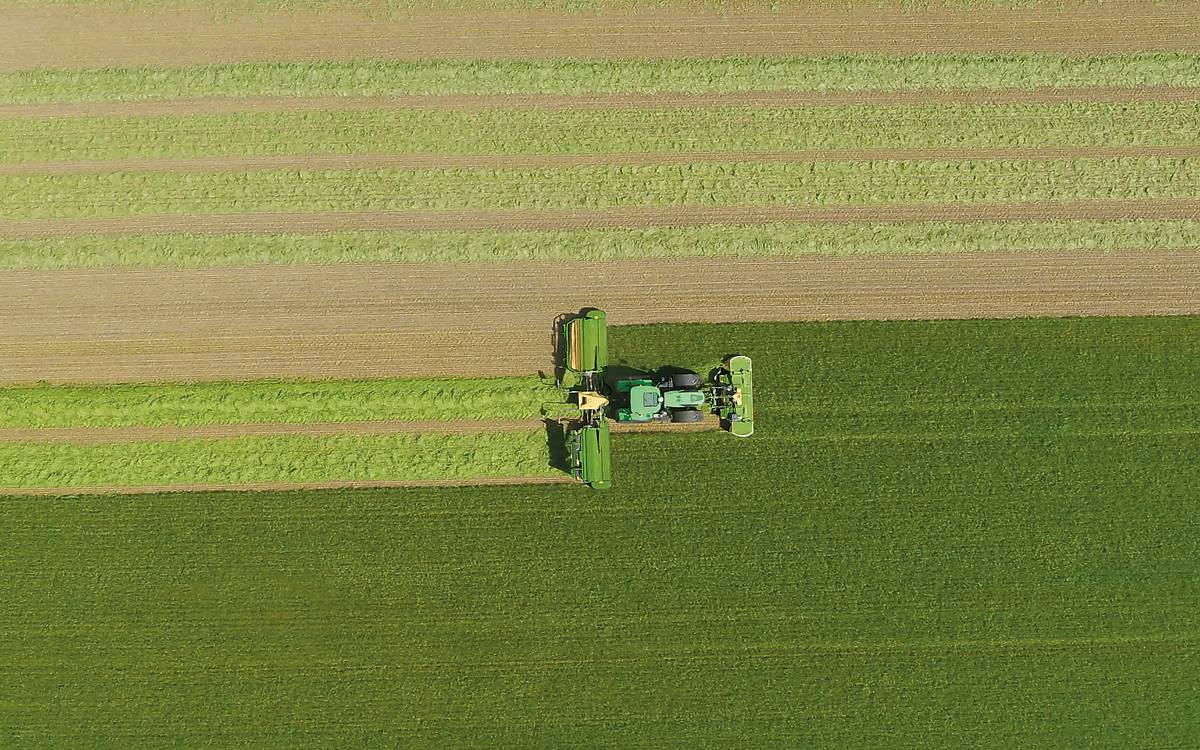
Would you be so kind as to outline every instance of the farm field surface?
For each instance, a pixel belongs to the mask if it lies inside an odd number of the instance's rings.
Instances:
[[[434,744],[801,744],[823,746],[1055,746],[1110,741],[1151,746],[1190,746],[1198,738],[1189,714],[1200,650],[1197,469],[1200,339],[1195,317],[1068,320],[795,323],[613,328],[613,355],[633,367],[669,360],[698,367],[714,345],[736,341],[756,352],[764,412],[757,439],[731,444],[726,435],[623,435],[613,441],[623,481],[607,495],[556,486],[3,499],[0,557],[0,661],[15,679],[0,680],[0,732],[9,746],[100,746],[168,737],[183,744],[284,746]],[[739,492],[679,490],[734,483]]]
[[[1030,3],[1022,2],[892,4],[851,2],[841,4],[744,2],[721,6],[692,2],[635,3],[575,2],[283,2],[264,0],[234,3],[227,0],[197,4],[157,2],[110,2],[33,3],[26,0],[7,0],[1,7],[6,23],[0,36],[0,69],[205,64],[210,62],[462,58],[685,58],[757,54],[784,55],[835,54],[882,50],[922,53],[1040,51],[1091,54],[1147,50],[1196,50],[1200,43],[1190,3],[1108,1],[1101,6],[1083,2]]]
[[[227,269],[12,272],[0,275],[0,353],[9,362],[0,377],[7,384],[243,379],[248,378],[373,378],[396,376],[526,375],[551,368],[554,352],[552,320],[588,305],[603,306],[618,323],[819,319],[1020,317],[1046,315],[1188,314],[1200,303],[1200,256],[1189,247],[1173,251],[974,253],[941,255],[738,259],[638,259],[634,261],[478,264],[368,264]]]
[[[933,748],[1200,747],[1200,683],[1200,94],[1200,2],[899,1],[464,0],[0,0],[0,747],[691,747]],[[753,358],[755,374],[753,437],[724,435],[714,414],[694,424],[613,425],[614,489],[596,493],[574,483],[563,425],[542,416],[569,410],[552,378],[564,345],[561,317],[594,306],[608,312],[610,372],[708,371],[734,352]]]

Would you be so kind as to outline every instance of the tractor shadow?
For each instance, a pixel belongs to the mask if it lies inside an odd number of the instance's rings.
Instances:
[[[543,419],[548,447],[548,466],[566,474],[570,474],[570,468],[568,450],[566,444],[566,430],[563,425],[557,421],[549,419]]]

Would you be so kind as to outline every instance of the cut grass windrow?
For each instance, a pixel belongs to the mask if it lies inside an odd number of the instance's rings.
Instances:
[[[193,174],[147,173],[0,177],[0,214],[12,219],[96,218],[172,214],[210,215],[261,212],[340,212],[374,210],[539,209],[674,206],[837,206],[958,202],[972,203],[1193,198],[1200,194],[1200,160],[1163,158],[1125,159],[831,162],[775,164],[721,163],[648,167],[587,167],[552,169],[456,169],[216,173]]]
[[[263,265],[318,265],[344,263],[499,263],[529,261],[606,261],[682,257],[790,257],[810,255],[900,255],[1087,250],[1095,251],[1200,249],[1200,220],[1066,220],[1058,221],[1008,221],[815,224],[811,223],[717,226],[525,231],[349,231],[314,234],[144,234],[43,239],[0,240],[0,270],[94,269],[132,267],[202,268]],[[387,408],[388,413],[416,408],[419,404],[406,401],[402,409]]]
[[[11,163],[63,160],[72,162],[116,159],[335,154],[436,154],[491,155],[756,152],[844,149],[949,149],[1064,146],[1174,146],[1200,144],[1200,102],[1018,104],[1014,105],[950,104],[893,107],[866,105],[798,108],[628,109],[573,111],[506,110],[452,111],[424,110],[248,113],[218,115],[0,120],[0,161]]]
[[[350,96],[633,93],[676,92],[941,90],[1097,86],[1159,86],[1200,87],[1200,55],[1185,53],[1144,53],[1080,58],[1041,54],[978,55],[946,54],[919,56],[850,55],[806,58],[727,58],[710,60],[501,62],[465,61],[241,64],[172,69],[139,68],[80,71],[40,70],[0,74],[0,102],[21,103],[164,99],[187,97],[257,96]]]
[[[558,390],[534,377],[476,379],[270,381],[142,385],[82,386],[41,386],[0,389],[0,428],[31,428],[165,426],[188,427],[214,425],[336,423],[382,421],[423,422],[434,420],[536,420],[542,403],[562,398]]]
[[[276,483],[315,483],[339,481],[462,480],[480,478],[551,476],[559,472],[549,466],[545,430],[507,431],[471,435],[441,434],[412,435],[258,436],[215,439],[109,443],[88,445],[56,442],[0,442],[0,488],[75,488],[180,485],[222,485]]]

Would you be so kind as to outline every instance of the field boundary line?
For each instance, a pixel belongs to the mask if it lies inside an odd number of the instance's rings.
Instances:
[[[0,118],[29,119],[84,117],[147,117],[152,116],[323,111],[383,111],[399,109],[422,109],[468,111],[487,109],[534,109],[550,111],[665,108],[676,109],[705,109],[738,107],[777,108],[860,105],[883,106],[911,106],[945,104],[1048,104],[1074,102],[1119,103],[1200,101],[1200,87],[1151,86],[1147,87],[1108,86],[1019,89],[922,89],[891,91],[771,91],[716,93],[593,94],[415,95],[385,97],[371,96],[249,96],[26,104],[0,103]]]
[[[240,214],[135,216],[111,218],[0,220],[0,239],[68,238],[86,235],[276,233],[299,234],[349,230],[469,231],[484,230],[519,230],[542,231],[585,229],[663,227],[695,227],[713,224],[754,225],[805,223],[811,224],[945,222],[1153,219],[1200,219],[1200,199],[1183,198],[1124,201],[1067,201],[1063,202],[869,205],[857,206],[734,207],[716,206],[630,207],[595,209],[514,209],[379,211],[312,213],[267,212]]]
[[[812,162],[1012,160],[1033,161],[1076,159],[1153,158],[1200,158],[1200,144],[1173,146],[1054,146],[1032,147],[818,149],[786,151],[738,151],[644,152],[581,154],[350,154],[228,156],[27,162],[0,165],[0,176],[60,175],[129,172],[223,172],[279,170],[429,169],[514,168],[562,168],[596,166],[649,166],[712,163],[795,163]]]

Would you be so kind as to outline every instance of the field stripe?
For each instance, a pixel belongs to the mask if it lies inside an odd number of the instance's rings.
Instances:
[[[0,219],[0,239],[76,237],[80,236],[182,233],[208,234],[241,233],[313,233],[346,230],[558,230],[630,227],[691,227],[712,224],[756,225],[788,223],[820,223],[945,221],[949,222],[1138,219],[1200,219],[1200,199],[1155,199],[1151,200],[1107,201],[1099,200],[1019,203],[846,206],[732,207],[728,206],[634,207],[577,210],[515,209],[420,211],[369,211],[322,213],[268,212],[212,216],[172,215],[109,218],[12,220]]]
[[[263,60],[549,58],[580,56],[607,59],[765,54],[784,55],[835,54],[882,50],[898,53],[1049,51],[1076,55],[1148,50],[1191,50],[1200,45],[1193,9],[1184,3],[1106,2],[1102,8],[1075,2],[1031,9],[982,7],[955,9],[937,3],[931,11],[916,7],[816,7],[810,4],[770,11],[710,7],[622,9],[585,13],[503,11],[493,8],[371,14],[348,8],[219,16],[202,8],[138,8],[136,13],[96,6],[5,8],[0,17],[0,70],[198,64]]]
[[[613,323],[956,318],[1105,315],[1200,315],[1200,249],[1172,252],[989,253],[906,257],[812,257],[785,259],[648,259],[637,262],[638,277],[630,277],[629,263],[514,263],[503,265],[355,265],[234,269],[4,272],[0,282],[0,382],[16,385],[39,381],[96,383],[287,378],[525,375],[553,366],[552,321],[560,314],[593,305],[607,310]],[[481,315],[480,299],[488,300],[488,314]]]
[[[496,432],[537,430],[545,425],[542,420],[497,420],[430,420],[409,422],[396,420],[364,422],[328,423],[245,424],[185,426],[0,428],[0,443],[25,442],[66,443],[78,445],[90,445],[155,441],[208,440],[248,437],[299,435],[321,437],[340,435],[450,434],[465,435]],[[711,415],[704,421],[693,424],[649,423],[644,424],[614,423],[610,427],[615,433],[698,431],[719,429],[719,421]]]
[[[287,169],[310,170],[468,168],[560,168],[591,166],[646,166],[715,163],[773,163],[895,161],[1019,160],[1036,161],[1071,159],[1152,158],[1200,158],[1200,145],[1178,146],[1075,146],[930,149],[876,148],[755,152],[737,151],[666,153],[552,154],[497,155],[405,154],[233,156],[156,159],[124,159],[97,161],[59,161],[0,164],[0,176],[92,174],[127,172],[225,172]]]
[[[403,169],[307,171],[301,176],[290,170],[196,173],[133,172],[0,177],[0,209],[13,219],[115,218],[171,214],[200,215],[271,212],[535,209],[582,210],[633,207],[655,208],[664,211],[691,206],[771,207],[820,206],[921,205],[957,200],[974,203],[1090,200],[1195,199],[1200,191],[1200,159],[1119,159],[934,161],[846,161],[767,163],[749,162],[638,166],[605,165],[562,168],[475,169]]]
[[[1053,88],[884,91],[773,91],[716,93],[590,94],[420,95],[404,96],[296,96],[186,97],[162,100],[69,102],[26,104],[0,103],[0,118],[44,119],[76,117],[193,115],[335,111],[384,111],[404,109],[467,111],[490,109],[532,109],[552,111],[665,108],[710,109],[728,107],[778,108],[856,105],[892,106],[936,104],[1053,104],[1075,102],[1121,103],[1162,102],[1190,102],[1200,100],[1200,88],[1168,86],[1127,87],[1123,86],[1083,87],[1066,86]]]
[[[0,495],[17,496],[108,495],[118,495],[187,492],[214,492],[218,491],[251,492],[338,489],[400,488],[521,485],[566,484],[575,482],[571,477],[563,476],[491,477],[468,479],[384,480],[376,481],[336,481],[322,482],[219,484],[163,484],[159,485],[28,488],[0,487]]]
[[[0,442],[48,442],[84,445],[155,441],[226,439],[238,437],[290,435],[321,436],[348,435],[435,434],[470,434],[493,432],[534,430],[542,426],[541,420],[473,420],[451,421],[429,420],[414,422],[389,420],[372,422],[209,425],[180,427],[173,426],[23,428],[0,428]]]

